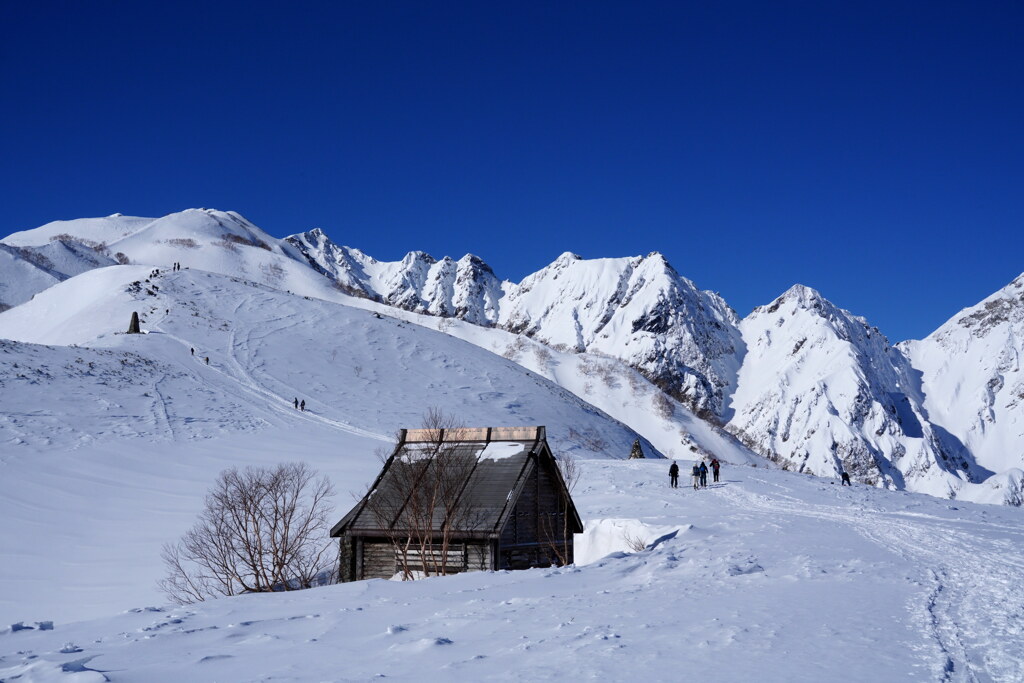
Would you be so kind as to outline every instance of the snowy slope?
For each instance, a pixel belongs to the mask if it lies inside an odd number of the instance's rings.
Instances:
[[[846,470],[854,480],[946,497],[988,495],[993,481],[983,493],[970,487],[992,475],[972,464],[961,449],[947,447],[946,438],[928,422],[914,386],[913,372],[901,353],[890,346],[887,339],[867,322],[831,304],[813,289],[796,285],[768,306],[756,308],[741,324],[748,351],[731,404],[736,414],[728,426],[747,444],[776,457],[795,470],[821,476],[836,476]],[[1019,485],[1006,489],[1010,500],[1019,498]]]
[[[346,508],[352,494],[361,493],[376,468],[375,450],[387,447],[398,427],[417,426],[426,408],[439,405],[471,425],[546,425],[552,447],[561,456],[626,457],[636,433],[558,386],[493,353],[423,327],[338,304],[296,296],[253,282],[191,269],[145,279],[149,266],[115,266],[91,271],[61,283],[0,316],[0,338],[11,340],[0,343],[0,469],[0,546],[6,549],[0,568],[0,624],[25,604],[44,606],[64,620],[156,600],[160,545],[182,533],[197,513],[204,492],[219,470],[230,465],[303,460],[333,476],[341,492],[336,505]],[[124,335],[132,310],[140,313],[145,335]],[[306,400],[306,412],[293,409],[293,398]],[[659,452],[644,439],[644,448],[655,458]]]
[[[920,375],[921,390],[929,419],[955,436],[983,467],[995,472],[1024,467],[1024,375],[1021,371],[1021,358],[1024,354],[1024,273],[1009,284],[975,306],[961,311],[924,340],[906,342],[900,345]]]
[[[337,246],[319,228],[278,241],[236,213],[194,208],[155,220],[119,216],[58,222],[13,235],[0,245],[17,263],[0,271],[0,296],[6,282],[21,302],[68,275],[106,263],[89,263],[87,257],[113,253],[138,264],[165,268],[173,262],[321,300],[344,303],[456,336],[521,364],[637,429],[668,456],[710,453],[739,462],[757,460],[717,426],[725,422],[756,451],[780,459],[799,470],[826,475],[845,468],[862,481],[949,496],[988,500],[995,489],[1011,504],[1024,497],[1022,435],[1018,381],[1013,380],[1020,343],[1019,316],[1002,317],[1014,295],[996,295],[967,317],[980,321],[973,327],[949,323],[940,343],[927,340],[901,348],[915,356],[915,369],[877,330],[798,285],[780,299],[802,302],[788,315],[763,306],[741,323],[719,295],[698,289],[655,252],[645,257],[585,260],[569,253],[519,283],[503,282],[476,256],[438,260],[416,250],[397,262],[381,262],[354,248]],[[16,256],[26,249],[72,250],[53,279]],[[984,491],[973,490],[972,483],[987,481]],[[935,379],[922,388],[921,372]]]
[[[29,300],[36,294],[63,280],[91,269],[111,265],[117,262],[105,254],[90,247],[78,243],[56,240],[39,246],[13,246],[0,242],[0,312]]]
[[[1024,597],[1024,544],[1020,509],[979,506],[856,485],[851,489],[793,473],[747,468],[725,469],[722,483],[700,492],[668,488],[662,462],[587,461],[576,499],[590,534],[581,543],[597,552],[592,563],[571,568],[471,574],[412,582],[367,581],[283,594],[240,596],[177,609],[143,601],[123,613],[74,624],[56,620],[52,628],[0,632],[0,679],[114,681],[321,680],[564,680],[661,681],[700,680],[787,682],[896,680],[1010,683],[1024,679],[1024,638],[1018,624]],[[28,627],[54,616],[44,609],[25,608],[20,617]],[[623,529],[653,546],[641,552],[627,552]]]

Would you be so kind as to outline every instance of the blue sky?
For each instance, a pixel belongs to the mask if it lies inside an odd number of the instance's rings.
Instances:
[[[499,276],[517,281],[568,250],[590,258],[662,252],[682,274],[723,295],[742,316],[799,281],[880,327],[893,341],[924,336],[963,307],[974,304],[1024,271],[1024,50],[1018,37],[1024,10],[1020,3],[765,3],[457,2],[201,3],[39,2],[0,3],[1,236],[57,219],[121,213],[156,216],[194,206],[237,210],[277,237],[320,226],[335,240],[391,261],[414,249],[456,257],[472,251],[486,260]]]

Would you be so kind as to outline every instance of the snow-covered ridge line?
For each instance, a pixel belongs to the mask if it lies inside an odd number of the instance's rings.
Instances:
[[[1021,498],[1022,483],[1015,470],[1024,466],[1024,386],[1017,373],[1022,346],[1020,278],[996,295],[961,314],[926,340],[894,346],[865,320],[835,306],[812,288],[797,285],[741,321],[724,300],[682,276],[657,252],[642,256],[585,260],[569,251],[519,283],[503,281],[477,255],[439,259],[415,250],[398,262],[380,262],[360,250],[335,244],[320,228],[276,240],[235,212],[195,209],[155,219],[118,216],[57,222],[5,238],[10,268],[0,268],[0,304],[4,303],[3,273],[15,273],[20,289],[13,306],[56,283],[54,278],[18,256],[18,249],[38,251],[60,245],[96,255],[82,245],[102,245],[102,252],[145,264],[164,265],[173,262],[253,280],[290,292],[337,302],[353,295],[400,309],[524,335],[557,351],[618,358],[705,419],[728,428],[755,450],[797,470],[830,477],[845,469],[861,481],[952,496],[969,495],[970,486],[999,475],[1008,502]],[[962,362],[965,355],[1000,359],[974,378],[975,368]],[[98,266],[78,260],[79,271]]]

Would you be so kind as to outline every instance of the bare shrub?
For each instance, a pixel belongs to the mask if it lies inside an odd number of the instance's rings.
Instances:
[[[586,450],[593,452],[603,452],[607,447],[607,442],[596,433],[592,431],[581,432],[570,426],[568,433],[568,438]]]
[[[271,247],[263,241],[253,237],[249,238],[231,233],[223,233],[221,236],[221,240],[227,242],[245,246],[257,247],[271,252]]]
[[[551,351],[546,346],[534,346],[534,354],[536,362],[540,368],[546,369],[550,367],[554,361]]]
[[[54,265],[50,259],[43,254],[26,247],[16,247],[15,250],[20,257],[42,269],[47,270],[54,270]]]
[[[617,366],[613,363],[603,363],[598,366],[598,375],[607,388],[613,389],[618,388],[620,384],[617,372]]]
[[[176,604],[189,604],[212,598],[250,592],[265,592],[303,589],[326,582],[334,562],[328,537],[328,500],[335,492],[327,477],[320,477],[304,463],[289,463],[270,468],[250,467],[242,471],[234,468],[221,472],[205,500],[204,508],[194,526],[177,543],[164,545],[161,555],[168,575],[157,585]]]
[[[652,400],[653,407],[657,415],[666,420],[672,419],[675,414],[675,404],[663,393],[659,391],[653,395]]]
[[[63,233],[49,237],[51,242],[56,241],[77,243],[104,255],[108,254],[108,248],[106,242],[98,242],[88,239],[79,237],[66,233]]]
[[[647,541],[642,536],[629,534],[628,532],[624,532],[623,537],[627,547],[631,552],[641,552],[647,549]]]
[[[578,363],[578,371],[583,375],[587,377],[594,377],[598,372],[598,367],[596,363],[589,359],[585,358]]]
[[[641,393],[645,389],[646,385],[644,378],[637,372],[631,369],[627,370],[626,374],[632,393],[635,394]]]
[[[279,284],[283,281],[285,274],[284,268],[278,262],[273,262],[269,263],[260,264],[260,269],[263,274],[263,279],[271,285]]]
[[[502,354],[503,357],[507,359],[515,362],[519,360],[526,346],[526,340],[522,337],[517,336],[514,341],[510,343]]]
[[[128,256],[122,252],[117,252],[114,257],[117,262],[122,265],[126,265],[130,264],[130,260]]]
[[[240,252],[236,243],[230,240],[224,239],[220,239],[213,242],[212,244],[233,252]]]
[[[172,238],[166,240],[166,243],[171,245],[191,249],[195,249],[199,247],[199,244],[193,238]]]

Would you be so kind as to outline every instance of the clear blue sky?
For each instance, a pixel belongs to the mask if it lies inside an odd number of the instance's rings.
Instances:
[[[1008,283],[1024,270],[1024,9],[1020,2],[668,2],[442,2],[163,3],[162,2],[0,2],[0,236],[57,219],[122,213],[155,216],[195,206],[237,210],[277,237],[320,226],[335,240],[391,261],[414,249],[441,255],[479,254],[504,278],[519,280],[569,249],[589,258],[663,252],[680,273],[721,294],[743,315],[799,281],[880,327],[893,341],[926,335],[950,316]]]

